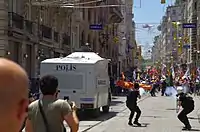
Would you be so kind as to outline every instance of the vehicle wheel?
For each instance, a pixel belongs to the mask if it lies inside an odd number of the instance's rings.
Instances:
[[[92,110],[92,117],[96,118],[100,116],[100,108],[95,108],[97,109]]]
[[[108,113],[110,108],[111,98],[112,98],[110,94],[108,100],[108,105],[102,107],[103,113]]]
[[[102,107],[103,113],[108,113],[110,108],[110,106],[108,105],[106,106],[104,106]]]

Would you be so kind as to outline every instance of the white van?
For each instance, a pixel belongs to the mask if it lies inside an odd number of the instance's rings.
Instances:
[[[40,73],[41,77],[47,74],[56,76],[58,79],[59,83],[59,87],[60,93],[58,94],[58,98],[65,99],[71,101],[75,101],[75,102],[77,106],[80,110],[91,110],[94,112],[93,115],[98,116],[100,113],[100,108],[102,107],[103,112],[109,112],[109,108],[111,100],[110,86],[109,79],[108,70],[108,66],[109,60],[100,57],[100,56],[93,52],[75,52],[63,58],[57,58],[47,59],[41,62],[41,64]]]

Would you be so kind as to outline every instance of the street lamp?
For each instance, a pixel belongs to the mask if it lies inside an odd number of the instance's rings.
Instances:
[[[194,50],[195,53],[196,51],[196,60],[195,64],[196,62],[196,67],[198,67],[199,60],[198,57],[200,53],[200,51],[198,50]]]

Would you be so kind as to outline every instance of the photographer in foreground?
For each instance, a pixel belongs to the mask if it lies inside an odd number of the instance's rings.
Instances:
[[[58,88],[58,81],[56,77],[49,75],[45,75],[47,76],[42,77],[40,81],[40,88],[43,95],[43,98],[35,101],[30,104],[28,110],[28,118],[26,122],[26,132],[61,132],[65,131],[65,129],[63,125],[63,121],[66,121],[71,130],[71,132],[78,132],[79,124],[79,122],[76,113],[76,107],[74,102],[73,101],[70,107],[70,104],[66,101],[61,99],[57,99],[57,95],[59,91]]]

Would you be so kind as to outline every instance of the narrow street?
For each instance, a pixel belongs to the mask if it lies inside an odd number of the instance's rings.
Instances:
[[[143,127],[132,127],[127,125],[128,118],[129,114],[129,110],[125,108],[125,97],[116,97],[113,101],[113,105],[110,113],[106,115],[102,115],[99,119],[94,119],[90,121],[81,121],[80,124],[80,132],[134,132],[181,132],[183,125],[179,122],[177,118],[177,114],[174,108],[175,108],[175,99],[171,97],[163,97],[157,96],[159,97],[145,97],[141,102],[140,100],[139,105],[142,111],[142,115],[140,119],[140,121],[143,125]],[[198,121],[198,118],[197,113],[200,108],[197,104],[199,104],[200,102],[200,98],[196,97],[195,98],[195,102],[196,106],[194,111],[189,115],[190,120],[193,127],[192,131],[200,131],[200,125]]]

